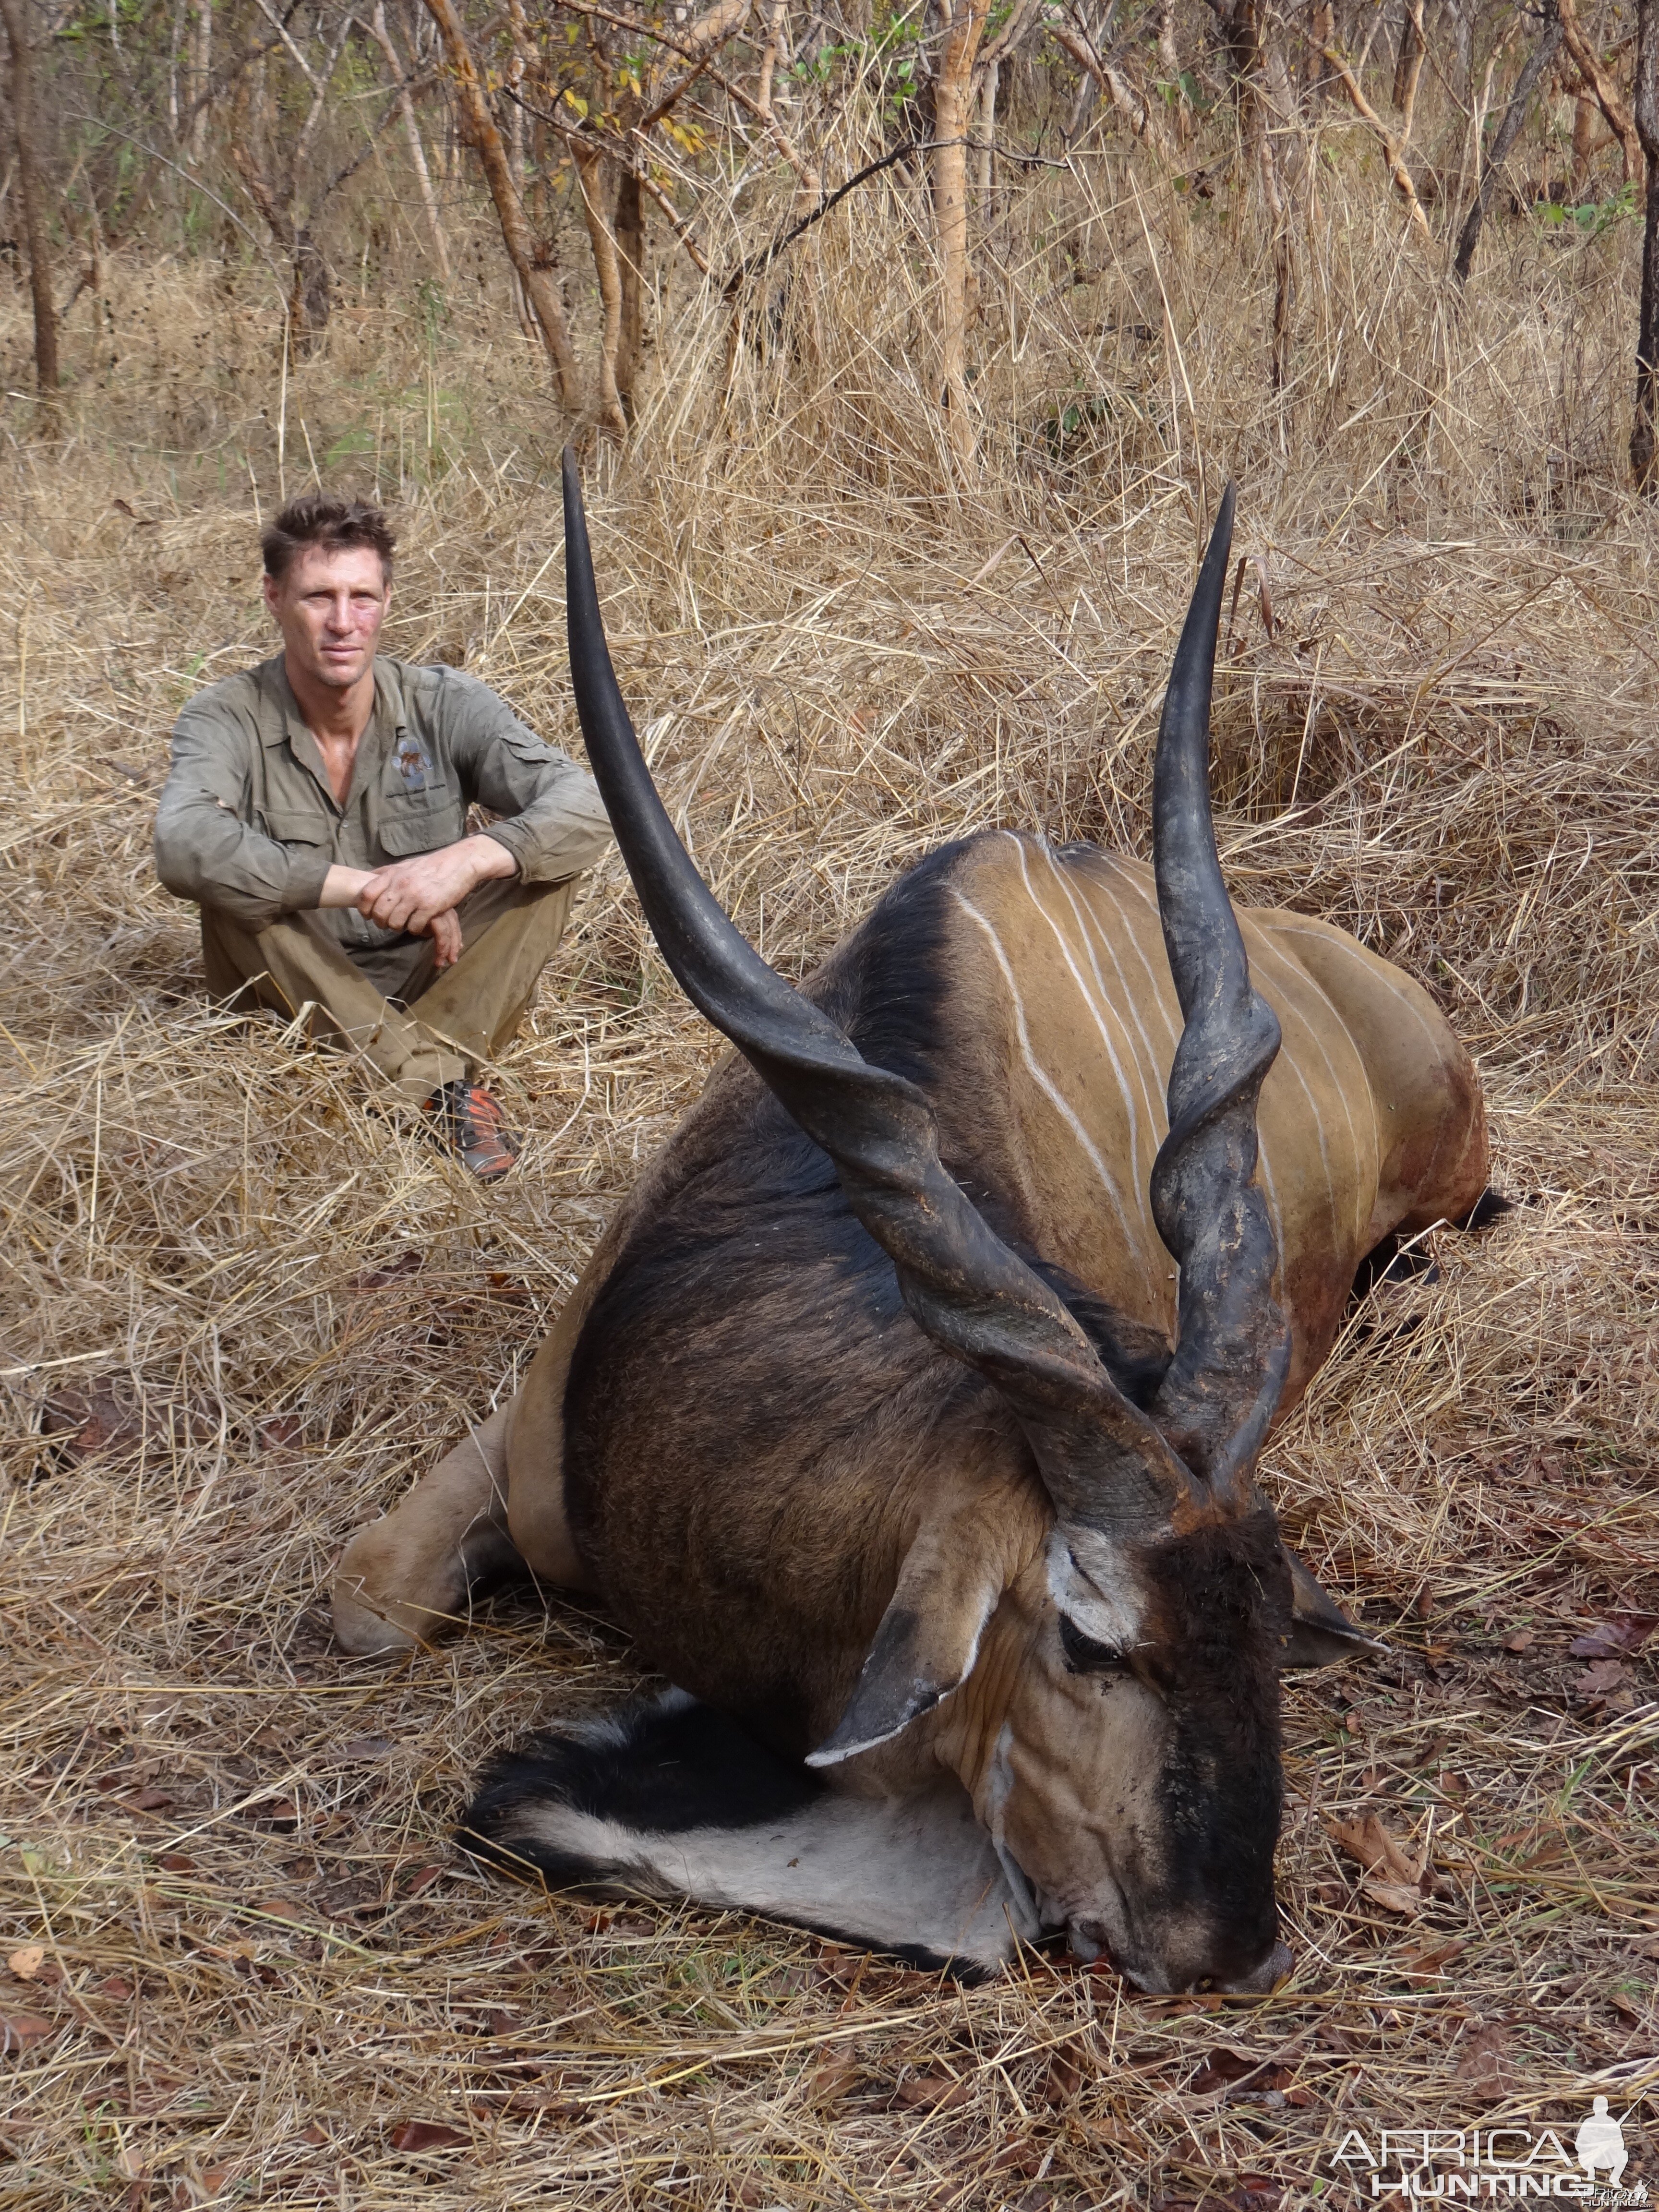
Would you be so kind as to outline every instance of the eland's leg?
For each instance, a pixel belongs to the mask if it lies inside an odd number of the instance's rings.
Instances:
[[[556,1322],[525,1372],[516,1397],[506,1458],[507,1522],[512,1540],[532,1577],[541,1585],[575,1591],[592,1590],[592,1581],[574,1543],[565,1507],[563,1471],[563,1400],[572,1358],[584,1323],[630,1225],[634,1200],[623,1205],[591,1253]]]
[[[941,1772],[897,1797],[859,1797],[764,1748],[727,1717],[677,1690],[600,1718],[548,1732],[492,1761],[458,1836],[464,1848],[517,1877],[578,1893],[693,1899],[719,1910],[740,1909],[974,1981],[997,1972],[1040,1932],[1037,1910],[1023,1876],[1000,1856],[957,1779]]]
[[[358,1533],[346,1547],[333,1579],[333,1613],[336,1638],[347,1650],[361,1656],[392,1652],[431,1643],[465,1620],[471,1589],[480,1581],[523,1568],[506,1524],[506,1445],[513,1405],[500,1409],[453,1449],[393,1511]]]
[[[465,1620],[470,1589],[484,1578],[517,1571],[547,1587],[580,1590],[590,1586],[565,1516],[562,1490],[562,1394],[572,1350],[629,1214],[625,1206],[592,1255],[552,1330],[532,1359],[516,1396],[448,1454],[392,1513],[360,1532],[347,1547],[334,1577],[333,1608],[337,1638],[349,1650],[363,1656],[430,1644]]]

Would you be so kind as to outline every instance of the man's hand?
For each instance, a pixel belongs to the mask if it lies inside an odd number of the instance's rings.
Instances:
[[[491,837],[477,836],[374,871],[364,877],[355,902],[362,915],[386,928],[428,935],[436,917],[451,913],[483,880],[516,874],[517,862],[503,845]]]
[[[370,872],[332,865],[328,870],[319,905],[325,909],[352,906],[383,927],[433,938],[435,967],[441,970],[458,962],[464,946],[456,907],[483,880],[517,873],[517,862],[499,841],[481,835]]]
[[[434,940],[434,969],[440,972],[459,961],[463,949],[462,933],[458,916],[453,908],[434,916],[428,933]]]

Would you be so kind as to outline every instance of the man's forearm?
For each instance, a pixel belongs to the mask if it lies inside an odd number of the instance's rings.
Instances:
[[[363,889],[369,880],[369,872],[349,868],[335,864],[328,868],[317,903],[319,909],[356,908]]]
[[[484,833],[463,840],[457,850],[464,849],[477,862],[477,881],[516,875],[520,871],[520,864],[514,854],[498,839]]]
[[[404,868],[426,860],[453,864],[447,872],[455,888],[454,904],[483,880],[516,875],[519,864],[513,854],[497,840],[481,835],[466,838],[432,854],[414,856],[414,862],[396,864]],[[373,882],[384,881],[392,870],[362,871],[335,864],[329,866],[317,904],[319,908],[358,908],[366,888]]]

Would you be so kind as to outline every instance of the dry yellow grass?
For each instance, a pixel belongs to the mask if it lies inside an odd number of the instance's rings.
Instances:
[[[1495,223],[1462,324],[1452,322],[1358,135],[1331,131],[1337,161],[1304,237],[1295,388],[1266,394],[1267,252],[1250,225],[1107,156],[1011,186],[981,256],[984,483],[952,493],[926,391],[927,278],[904,193],[875,189],[805,241],[764,352],[726,368],[722,319],[676,270],[648,409],[628,453],[593,458],[590,508],[617,656],[670,798],[720,893],[786,973],[808,964],[930,842],[994,821],[1140,845],[1151,732],[1201,526],[1227,471],[1240,477],[1243,582],[1227,629],[1217,765],[1235,886],[1340,920],[1437,989],[1486,1071],[1502,1187],[1525,1203],[1483,1238],[1432,1238],[1440,1272],[1368,1306],[1269,1459],[1290,1529],[1395,1656],[1293,1685],[1282,1886],[1297,1970],[1270,2002],[1149,2001],[1053,1959],[970,1993],[735,1917],[551,1903],[483,1879],[447,1841],[471,1776],[493,1745],[632,1685],[628,1651],[601,1621],[510,1596],[447,1647],[393,1668],[343,1659],[318,1596],[338,1546],[511,1384],[617,1194],[696,1087],[713,1046],[657,963],[618,868],[604,872],[498,1084],[531,1140],[515,1178],[486,1193],[375,1107],[353,1069],[269,1024],[233,1025],[202,1003],[192,918],[154,884],[148,835],[172,714],[191,689],[261,653],[253,509],[319,473],[382,486],[405,533],[394,649],[466,659],[567,743],[553,423],[533,355],[493,294],[438,325],[372,301],[342,309],[325,353],[282,385],[259,289],[173,264],[116,267],[114,343],[70,324],[78,382],[53,445],[9,401],[0,719],[6,745],[4,1456],[0,2014],[0,2206],[843,2207],[1350,2204],[1333,2152],[1348,2128],[1576,2123],[1598,2086],[1635,2117],[1636,2173],[1657,2179],[1659,1875],[1652,1661],[1568,1650],[1615,1614],[1659,1613],[1656,1389],[1655,520],[1619,489],[1632,258],[1623,234],[1571,247]],[[1356,1864],[1371,1816],[1425,1869],[1421,1887]]]

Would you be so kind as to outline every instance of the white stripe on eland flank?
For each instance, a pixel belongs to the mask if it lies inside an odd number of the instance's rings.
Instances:
[[[1140,1121],[1124,1070],[1105,1019],[1104,986],[1101,984],[1101,1000],[1097,1001],[1090,989],[1065,933],[1036,894],[1028,869],[1025,840],[1013,837],[1023,885],[1036,913],[1052,933],[1062,958],[1099,1035],[1115,1077],[1127,1119],[1129,1137],[1129,1176],[1138,1195],[1145,1189],[1146,1181],[1140,1164]],[[1045,846],[1044,852],[1053,870],[1052,857]]]
[[[1304,1016],[1303,1024],[1323,1061],[1346,1123],[1353,1165],[1354,1234],[1357,1250],[1363,1243],[1371,1207],[1364,1193],[1368,1177],[1358,1131],[1348,1100],[1348,1087],[1339,1076],[1316,1023]],[[1360,1079],[1370,1091],[1364,1062],[1331,1000],[1315,979],[1264,931],[1261,934],[1262,944],[1291,975],[1298,988],[1314,992],[1321,1010],[1328,1012],[1336,1021],[1355,1059]],[[1375,1184],[1376,1167],[1374,1163],[1369,1180]]]
[[[1275,1183],[1272,1172],[1266,1143],[1261,1132],[1258,1115],[1257,1150],[1262,1174],[1264,1193],[1272,1220],[1281,1268],[1283,1264],[1285,1243],[1283,1218]]]
[[[1312,1090],[1289,1048],[1281,1042],[1279,1062],[1289,1069],[1302,1090],[1316,1136],[1334,1237],[1340,1239],[1342,1233],[1323,1121]]]
[[[1116,910],[1125,934],[1140,963],[1146,979],[1146,996],[1158,1009],[1170,1036],[1171,1057],[1182,1031],[1182,1019],[1173,980],[1166,963],[1160,974],[1149,959],[1134,923],[1115,888],[1103,880],[1091,884],[1109,900]],[[1158,945],[1162,946],[1162,927],[1155,896],[1115,855],[1101,854],[1101,858],[1113,861],[1128,885],[1146,904],[1158,931]]]
[[[1116,1019],[1139,1083],[1148,1122],[1156,1139],[1160,1136],[1164,1109],[1157,1059],[1111,940],[1093,909],[1079,896],[1070,870],[1045,846],[1044,854],[1071,908],[1103,1002]],[[1112,965],[1115,981],[1115,996],[1103,976],[1097,951],[1097,945]],[[1146,1055],[1135,1044],[1136,1036]]]
[[[1091,870],[1066,871],[1069,888],[1074,872],[1078,888],[1073,896],[1079,897],[1089,923],[1111,961],[1146,1055],[1157,1101],[1156,1119],[1167,1120],[1160,1056],[1142,1019],[1140,992],[1132,986],[1124,972],[1112,931],[1092,903],[1092,896],[1097,890],[1110,899],[1116,918],[1134,951],[1146,979],[1146,994],[1155,1003],[1175,1036],[1153,970],[1123,904]],[[1091,848],[1097,860],[1111,858]]]
[[[1133,946],[1147,977],[1148,995],[1159,1010],[1170,1033],[1173,1048],[1180,1035],[1178,1005],[1172,978],[1165,967],[1162,985],[1146,953],[1134,925],[1122,902],[1110,885],[1090,875],[1084,878],[1089,893],[1097,890],[1112,902],[1129,944]],[[1257,1146],[1265,1194],[1282,1260],[1285,1242],[1283,1213],[1270,1161],[1268,1149],[1258,1112]],[[1155,896],[1133,871],[1124,866],[1116,855],[1100,854],[1098,858],[1113,861],[1158,921],[1161,944],[1162,926]],[[1109,933],[1097,915],[1094,917],[1109,949]],[[1300,1074],[1291,1058],[1291,1072]],[[1162,1118],[1167,1129],[1167,1113]],[[1170,1012],[1172,1001],[1176,1012]],[[1163,985],[1168,986],[1168,999]],[[1131,1004],[1137,1003],[1132,993]]]
[[[1341,930],[1325,931],[1295,927],[1293,918],[1288,916],[1280,933],[1291,937],[1301,936],[1329,949],[1335,949],[1359,963],[1371,984],[1382,987],[1406,1008],[1432,1045],[1437,1066],[1445,1062],[1445,1030],[1425,1012],[1419,1001],[1420,988],[1379,956],[1370,954]]]
[[[1446,1040],[1449,1032],[1425,1012],[1420,1001],[1420,988],[1382,958],[1368,953],[1340,930],[1328,935],[1322,931],[1286,929],[1286,935],[1300,935],[1323,945],[1333,945],[1359,963],[1371,982],[1386,988],[1390,996],[1405,1006],[1431,1045],[1437,1073],[1447,1066]],[[1427,1188],[1437,1169],[1448,1133],[1447,1116],[1443,1110],[1437,1130],[1434,1150],[1419,1180],[1419,1188]],[[1380,1180],[1382,1164],[1380,1145],[1377,1170]]]
[[[1024,1006],[1014,972],[994,926],[954,883],[950,890],[961,908],[983,931],[1008,988],[1015,1021],[1017,1039],[1027,1069],[1044,1097],[1070,1129],[1079,1146],[1092,1165],[1116,1213],[1127,1243],[1132,1245],[1137,1241],[1137,1231],[1131,1224],[1120,1193],[1103,1158],[1076,1113],[1036,1058],[1032,1049]]]

